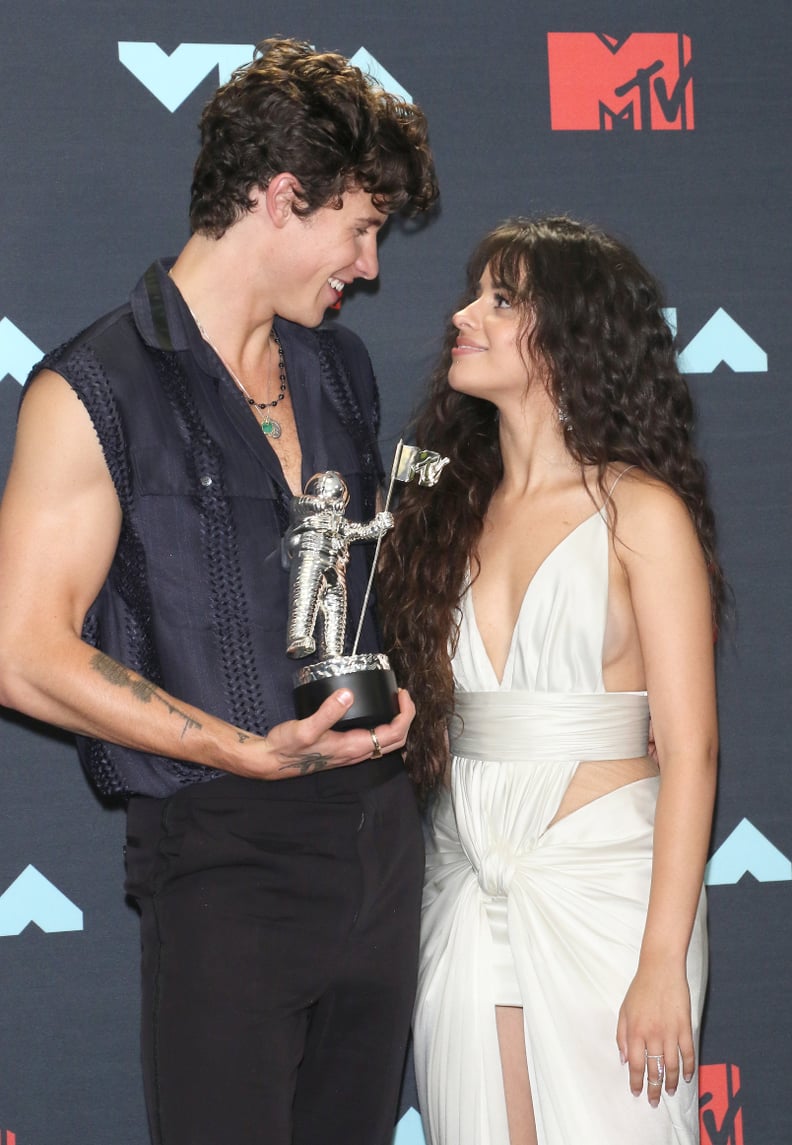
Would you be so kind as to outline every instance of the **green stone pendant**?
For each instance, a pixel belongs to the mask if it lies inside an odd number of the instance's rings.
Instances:
[[[264,421],[261,424],[261,431],[267,436],[276,439],[281,436],[281,427],[279,423],[270,417],[266,417]]]

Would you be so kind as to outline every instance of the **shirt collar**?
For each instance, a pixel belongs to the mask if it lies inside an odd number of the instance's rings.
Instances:
[[[147,344],[157,349],[169,351],[189,348],[183,310],[187,309],[175,285],[167,274],[176,259],[159,259],[151,264],[131,293],[130,302],[133,316],[141,336]]]
[[[130,300],[133,319],[144,342],[155,349],[172,352],[188,351],[201,368],[209,375],[217,378],[223,376],[223,366],[216,351],[205,339],[192,312],[169,273],[176,260],[172,257],[154,260],[131,293]],[[296,336],[310,337],[310,332],[275,316],[274,323],[278,333],[284,343],[291,344]]]
[[[209,374],[219,375],[217,356],[200,332],[196,320],[169,273],[176,260],[172,257],[157,260],[151,264],[131,293],[130,302],[133,318],[143,340],[152,348],[164,351],[190,351]],[[304,343],[315,354],[314,332],[276,316],[273,322],[283,342],[295,348]]]
[[[151,264],[132,292],[130,302],[133,318],[143,340],[153,348],[164,351],[189,351],[208,374],[218,375],[218,362],[204,339],[190,310],[169,273],[176,258],[158,259]]]

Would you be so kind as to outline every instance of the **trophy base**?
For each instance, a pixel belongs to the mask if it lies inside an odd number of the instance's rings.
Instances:
[[[304,718],[312,714],[334,692],[340,688],[347,688],[353,693],[354,701],[343,717],[333,725],[334,730],[350,730],[356,728],[372,729],[381,724],[390,722],[399,711],[398,690],[395,677],[386,656],[379,654],[361,654],[353,656],[337,656],[299,669],[295,674],[294,700],[297,718]]]

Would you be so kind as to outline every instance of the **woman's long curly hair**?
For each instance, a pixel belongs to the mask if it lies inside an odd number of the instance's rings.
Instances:
[[[704,467],[692,445],[693,409],[688,388],[678,369],[673,336],[665,318],[660,287],[629,248],[594,227],[562,216],[535,220],[511,218],[486,235],[471,257],[462,308],[474,298],[484,270],[489,267],[493,282],[521,312],[521,339],[527,361],[541,362],[550,394],[564,420],[566,448],[581,467],[594,467],[604,500],[607,468],[615,463],[633,465],[670,486],[687,505],[708,565],[715,623],[724,599],[724,580],[715,549],[714,517],[708,500]],[[419,793],[425,797],[442,779],[448,757],[446,731],[453,712],[453,682],[450,657],[459,635],[459,606],[469,561],[476,576],[477,547],[490,501],[503,476],[497,409],[488,401],[454,391],[447,382],[457,330],[449,323],[443,350],[426,397],[412,424],[417,445],[450,458],[437,488],[407,485],[401,497],[394,528],[383,544],[378,590],[386,645],[397,675],[416,700],[417,712],[407,745],[406,764]]]

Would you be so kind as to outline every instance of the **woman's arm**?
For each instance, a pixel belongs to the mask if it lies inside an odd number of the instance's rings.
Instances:
[[[664,1055],[668,1093],[677,1088],[680,1055],[684,1079],[689,1082],[696,1067],[685,961],[701,890],[710,836],[716,782],[717,734],[712,614],[707,569],[693,524],[684,503],[665,486],[645,480],[626,483],[619,496],[616,549],[625,569],[642,652],[660,772],[660,787],[655,819],[652,879],[649,905],[637,972],[622,1006],[616,1034],[620,1052],[629,1065],[631,1090],[641,1092],[647,1055]],[[651,1104],[659,1103],[660,1086],[646,1088]]]

